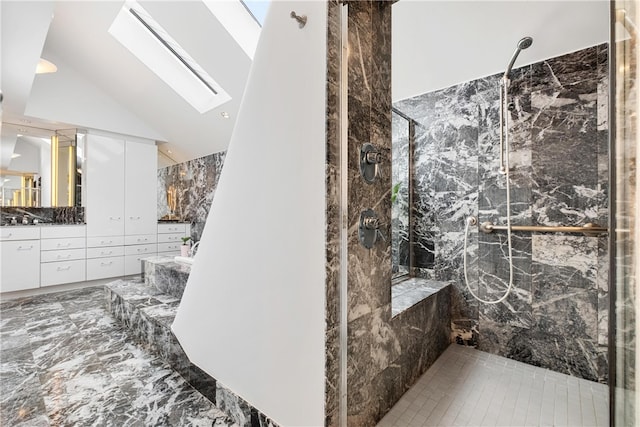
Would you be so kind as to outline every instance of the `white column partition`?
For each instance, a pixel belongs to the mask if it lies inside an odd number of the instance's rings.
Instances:
[[[324,426],[325,230],[326,2],[314,1],[272,2],[262,33],[219,183],[180,307],[172,328],[191,361],[282,426]],[[290,16],[291,11],[309,18],[303,29]]]

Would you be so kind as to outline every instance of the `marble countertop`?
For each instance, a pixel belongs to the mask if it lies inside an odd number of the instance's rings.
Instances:
[[[36,224],[31,223],[25,224],[20,223],[13,225],[15,224],[0,224],[0,227],[32,227],[37,226],[35,227],[44,226],[79,226],[86,225],[86,223],[60,223],[44,222],[40,222]]]

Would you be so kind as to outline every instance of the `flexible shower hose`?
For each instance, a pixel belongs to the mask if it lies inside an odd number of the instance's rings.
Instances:
[[[467,269],[467,249],[469,229],[470,225],[475,224],[476,219],[472,217],[467,218],[465,226],[465,234],[463,252],[463,264],[464,276],[466,287],[470,294],[477,300],[486,304],[497,304],[505,300],[510,293],[513,286],[513,266],[512,243],[511,216],[510,178],[509,151],[508,126],[505,119],[505,125],[506,131],[503,131],[502,120],[500,132],[504,132],[505,144],[505,167],[506,189],[506,210],[507,232],[508,248],[509,270],[509,283],[504,295],[497,300],[491,301],[481,298],[473,292],[469,285]],[[501,118],[504,113],[504,107],[506,96],[503,97],[502,87],[501,90]],[[506,93],[507,84],[502,85]]]

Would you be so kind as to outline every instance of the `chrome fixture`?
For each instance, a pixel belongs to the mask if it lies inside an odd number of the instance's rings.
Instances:
[[[520,39],[504,74],[501,80],[500,95],[500,173],[506,173],[505,158],[505,145],[507,150],[509,141],[508,132],[507,112],[504,110],[508,109],[508,90],[510,83],[509,75],[518,56],[523,49],[527,49],[533,44],[533,38],[528,36]]]
[[[303,28],[306,24],[307,22],[307,16],[305,15],[297,15],[295,11],[291,11],[290,16],[294,19],[299,23],[299,28]]]
[[[501,297],[496,300],[486,300],[480,297],[470,289],[467,273],[467,243],[469,230],[470,226],[476,225],[478,220],[474,217],[469,217],[466,222],[463,255],[463,266],[465,282],[467,289],[474,298],[482,303],[491,304],[497,304],[505,300],[510,293],[513,286],[513,272],[514,268],[513,263],[512,232],[515,228],[511,224],[511,203],[509,151],[508,115],[506,110],[509,108],[508,103],[508,91],[510,83],[509,75],[517,58],[521,51],[528,48],[532,45],[533,41],[532,37],[527,36],[519,40],[515,51],[500,82],[500,108],[499,115],[500,165],[499,172],[505,174],[506,188],[506,219],[507,225],[503,227],[507,232],[508,253],[509,267],[509,280],[507,289]],[[495,225],[493,229],[498,229]]]
[[[382,155],[378,149],[371,143],[366,143],[362,145],[360,152],[360,171],[361,175],[367,183],[373,183],[377,177],[379,170],[378,166],[382,161]]]
[[[361,212],[360,216],[358,232],[359,241],[365,248],[370,249],[373,247],[379,238],[385,241],[387,240],[379,229],[382,225],[376,213],[371,209],[367,209]]]
[[[535,226],[531,225],[519,226],[511,226],[512,231],[548,232],[575,233],[582,233],[586,236],[596,236],[608,232],[608,228],[599,226],[599,225],[592,223],[588,223],[583,226]],[[507,226],[494,225],[492,222],[485,222],[480,225],[480,230],[487,234],[497,230],[506,230]]]
[[[518,41],[517,46],[505,72],[503,76],[504,79],[508,79],[513,66],[517,58],[521,51],[528,48],[532,45],[533,41],[532,37],[527,36],[523,38]]]

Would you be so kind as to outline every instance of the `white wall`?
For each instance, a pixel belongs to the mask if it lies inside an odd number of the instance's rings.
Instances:
[[[285,426],[318,426],[324,423],[325,165],[326,2],[281,2],[273,2],[264,26],[221,176],[193,267],[172,329],[192,361],[279,424]],[[303,30],[289,15],[292,10],[309,18]]]
[[[55,63],[60,68],[64,68],[65,72],[36,75],[25,112],[27,116],[45,118],[51,121],[66,123],[71,123],[78,127],[108,130],[112,132],[154,140],[165,140],[164,136],[160,134],[98,87],[86,78],[84,74],[78,72],[60,58],[50,55],[48,59]]]
[[[518,56],[515,68],[606,42],[609,37],[609,2],[605,0],[539,1],[445,1],[425,1],[403,0],[393,4],[392,67],[393,101],[403,99],[505,71],[518,42],[523,36],[531,36],[534,40],[533,45]]]

